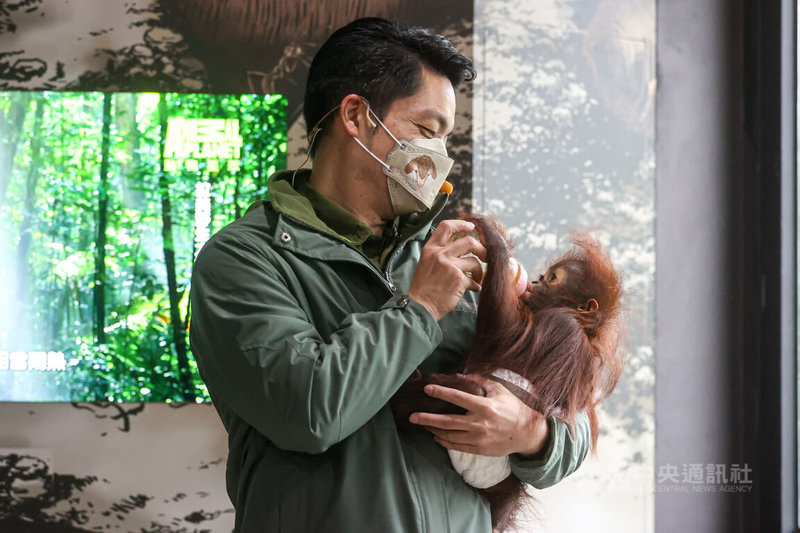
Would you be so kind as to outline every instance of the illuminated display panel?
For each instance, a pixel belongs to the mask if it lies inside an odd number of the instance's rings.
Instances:
[[[206,401],[209,397],[199,377],[188,343],[189,285],[193,259],[210,235],[243,214],[250,203],[267,195],[267,177],[286,166],[286,99],[279,95],[238,95],[69,92],[0,92],[0,401]]]

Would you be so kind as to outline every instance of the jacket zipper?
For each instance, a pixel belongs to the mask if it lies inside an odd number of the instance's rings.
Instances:
[[[397,254],[401,235],[398,230],[396,220],[392,224],[390,230],[392,233],[391,238],[393,242],[392,244],[393,248],[387,261],[385,270],[383,273],[394,293],[396,286],[391,277],[391,267]]]
[[[397,232],[394,237],[394,247],[387,260],[386,269],[384,274],[391,287],[396,287],[391,278],[392,267],[399,253],[397,252],[410,241],[413,234],[408,236],[406,239],[401,241],[401,236],[399,232]],[[432,232],[432,226],[428,231],[429,236]]]

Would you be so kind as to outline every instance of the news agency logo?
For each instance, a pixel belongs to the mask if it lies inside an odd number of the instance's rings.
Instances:
[[[747,463],[742,464],[700,463],[685,463],[679,466],[668,463],[658,467],[655,492],[716,493],[748,493],[752,491],[753,482],[750,477],[752,470]]]

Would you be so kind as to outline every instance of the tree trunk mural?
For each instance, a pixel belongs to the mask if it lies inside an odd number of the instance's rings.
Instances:
[[[99,344],[106,344],[105,323],[105,295],[106,273],[106,234],[108,219],[108,177],[110,142],[110,133],[112,97],[111,93],[105,93],[103,98],[100,177],[98,196],[97,228],[96,239],[94,288],[95,336]]]
[[[146,196],[140,184],[139,176],[141,160],[138,152],[140,143],[136,112],[137,95],[133,93],[121,93],[115,96],[114,107],[115,124],[126,153],[128,157],[122,162],[120,169],[122,180],[122,195],[123,205],[129,208],[140,210],[146,209]]]
[[[172,327],[173,341],[177,358],[179,379],[184,391],[184,399],[192,402],[196,396],[192,391],[190,371],[189,367],[184,324],[179,307],[180,297],[177,286],[174,243],[173,239],[172,214],[169,181],[165,168],[164,153],[167,131],[167,95],[162,95],[159,101],[160,141],[159,154],[159,190],[161,197],[161,206],[163,249],[167,278],[170,309],[170,322]]]
[[[30,93],[23,92],[11,95],[7,113],[0,114],[0,130],[3,134],[0,144],[0,207],[5,204],[6,194],[11,180],[15,156],[22,136],[24,123],[31,97]]]

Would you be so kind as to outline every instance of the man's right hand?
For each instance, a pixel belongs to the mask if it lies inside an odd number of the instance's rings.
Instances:
[[[474,231],[474,223],[462,220],[447,220],[441,222],[429,240],[422,249],[421,254],[409,292],[410,297],[425,307],[437,321],[454,308],[467,290],[479,291],[483,272],[479,259],[486,260],[486,248],[476,239],[466,234]],[[465,256],[472,253],[477,257]],[[465,235],[458,238],[458,234]]]

